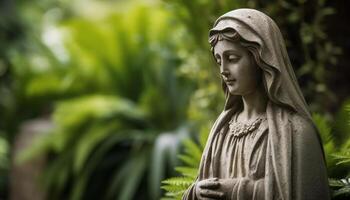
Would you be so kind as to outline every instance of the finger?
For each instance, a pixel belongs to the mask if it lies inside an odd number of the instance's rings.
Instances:
[[[212,181],[218,181],[219,180],[216,176],[215,178],[210,178],[205,180]]]
[[[220,199],[224,197],[224,193],[222,192],[210,190],[202,190],[201,192],[200,190],[200,195],[204,197],[213,198]]]
[[[220,183],[218,182],[207,181],[203,181],[199,186],[200,188],[209,189],[215,189],[219,187],[220,185]]]

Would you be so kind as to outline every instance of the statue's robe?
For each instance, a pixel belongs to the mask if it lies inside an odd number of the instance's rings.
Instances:
[[[231,118],[234,112],[231,108],[221,114],[211,130],[201,161],[197,180],[187,191],[183,196],[183,200],[197,200],[195,188],[197,182],[206,179],[215,177],[219,178],[231,178],[235,180],[235,184],[232,189],[232,195],[229,199],[234,199],[243,200],[247,199],[262,200],[273,200],[277,199],[290,200],[325,200],[330,199],[326,167],[321,144],[317,131],[311,121],[294,112],[282,108],[271,103],[269,103],[266,110],[267,119],[263,121],[257,130],[249,135],[239,139],[231,137],[227,135],[228,127],[228,122]]]

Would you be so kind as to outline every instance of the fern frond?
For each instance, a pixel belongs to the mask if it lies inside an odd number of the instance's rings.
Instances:
[[[350,150],[345,150],[345,152],[341,152],[334,154],[333,155],[338,162],[336,164],[338,165],[343,164],[350,163]]]
[[[350,187],[344,187],[334,192],[333,195],[334,197],[343,195],[350,196]]]
[[[329,183],[331,187],[334,191],[333,193],[333,197],[341,196],[345,195],[346,196],[350,196],[350,178],[346,178],[342,179],[329,179]]]
[[[177,167],[174,169],[182,175],[181,177],[175,177],[162,181],[163,186],[161,188],[166,191],[165,196],[162,200],[181,200],[182,196],[185,192],[193,183],[197,177],[198,169],[201,158],[203,148],[191,140],[184,140],[185,153],[177,156],[179,159],[184,162],[185,166]]]
[[[186,190],[181,190],[183,191],[173,192],[167,192],[165,195],[167,200],[182,200],[182,196],[185,191]]]
[[[165,196],[170,197],[172,197],[172,200],[181,199],[182,195],[193,182],[193,179],[186,177],[174,177],[161,182],[164,184],[167,184],[160,187],[165,190],[166,190],[166,192]]]
[[[322,138],[323,143],[325,144],[331,140],[332,140],[331,131],[331,127],[329,123],[326,118],[318,113],[313,113],[312,116],[314,122],[319,131],[320,134]]]
[[[199,165],[199,162],[188,155],[181,154],[183,155],[178,155],[178,158],[187,165],[191,167],[196,167],[196,169]]]
[[[163,181],[162,182],[162,183],[172,185],[181,186],[185,186],[183,185],[187,186],[193,182],[193,179],[186,177],[173,177],[168,179],[167,179]]]
[[[191,178],[193,181],[197,176],[198,169],[197,168],[187,167],[176,167],[175,170],[180,173],[187,177]]]
[[[341,180],[343,179],[337,179],[329,178],[328,181],[329,179],[329,183],[330,187],[343,187],[345,183],[343,183],[345,182]]]
[[[193,159],[197,161],[198,164],[201,159],[202,153],[201,147],[197,144],[191,140],[189,139],[185,140],[184,141],[185,151],[187,154],[188,155]]]
[[[180,185],[164,185],[160,187],[168,192],[166,193],[177,193],[179,192],[187,189],[188,188]]]

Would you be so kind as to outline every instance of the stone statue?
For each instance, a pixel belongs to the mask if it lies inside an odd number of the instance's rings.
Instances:
[[[238,9],[227,13],[218,18],[209,34],[209,41],[212,47],[212,53],[220,69],[222,80],[222,86],[226,96],[226,101],[223,112],[219,116],[212,128],[202,156],[197,179],[184,194],[183,200],[211,199],[242,200],[250,199],[259,200],[326,200],[330,198],[324,154],[320,138],[316,128],[312,120],[289,59],[281,32],[273,20],[262,12],[251,9]]]

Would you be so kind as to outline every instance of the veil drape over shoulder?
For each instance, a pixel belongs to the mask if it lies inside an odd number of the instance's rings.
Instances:
[[[209,36],[227,29],[234,29],[240,36],[244,40],[257,44],[259,54],[261,62],[260,66],[263,72],[263,82],[269,101],[266,112],[268,123],[268,140],[266,161],[263,199],[268,200],[273,199],[294,200],[316,200],[329,199],[329,191],[325,163],[321,141],[312,120],[289,59],[281,32],[273,20],[262,12],[251,9],[238,9],[227,13],[218,18],[213,27],[209,32]],[[213,139],[216,135],[228,121],[237,110],[240,105],[239,97],[231,95],[226,91],[226,102],[224,110],[220,115],[213,126],[203,153],[197,181],[203,180],[208,178],[215,177],[212,168],[214,168],[212,155],[213,147]],[[194,184],[185,194],[183,199],[196,199],[194,189]]]

